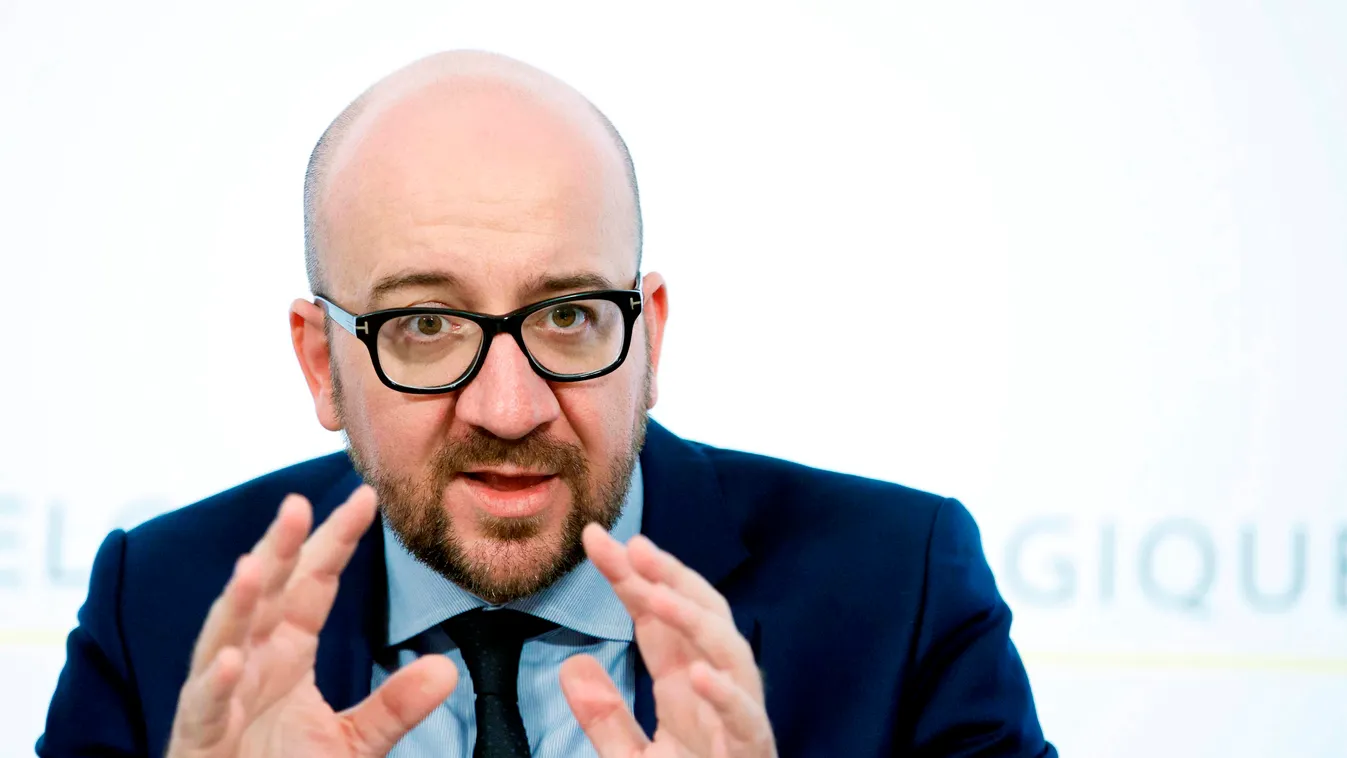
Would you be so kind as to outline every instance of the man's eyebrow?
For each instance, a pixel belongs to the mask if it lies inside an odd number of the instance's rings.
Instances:
[[[603,275],[592,272],[578,272],[564,275],[542,275],[526,281],[518,294],[526,301],[574,291],[620,289],[626,288],[614,283]],[[380,279],[371,287],[369,299],[372,304],[377,304],[382,298],[399,290],[411,287],[431,287],[457,290],[461,289],[461,280],[447,271],[407,271],[391,274]]]
[[[534,297],[562,293],[568,291],[619,289],[623,288],[613,284],[609,279],[597,273],[584,272],[559,276],[543,276],[532,279],[525,283],[520,294],[528,300]]]
[[[426,287],[457,288],[460,281],[450,273],[436,271],[417,271],[392,274],[379,279],[370,290],[370,302],[376,302],[384,296],[403,288],[419,286]]]

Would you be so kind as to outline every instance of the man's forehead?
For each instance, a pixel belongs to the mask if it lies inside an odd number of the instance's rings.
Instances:
[[[558,295],[584,291],[634,288],[636,274],[614,277],[603,271],[581,269],[553,272],[536,272],[512,281],[479,282],[450,270],[436,269],[405,269],[372,279],[367,289],[366,301],[373,307],[392,307],[398,298],[430,293],[438,293],[466,303],[494,301],[522,305]]]
[[[363,114],[332,153],[323,200],[326,205],[398,203],[420,223],[466,223],[527,234],[532,228],[517,224],[510,213],[493,213],[499,206],[535,204],[527,210],[544,217],[556,210],[539,204],[564,190],[565,199],[622,201],[625,177],[619,156],[592,124],[512,88],[463,87],[457,82],[446,82],[389,104],[378,112]],[[437,194],[463,202],[450,205],[416,201],[435,200]]]
[[[333,176],[354,163],[356,169],[383,164],[411,154],[453,153],[461,159],[496,145],[535,150],[564,147],[581,150],[595,163],[622,162],[597,116],[583,99],[525,87],[511,79],[454,75],[428,82],[411,91],[400,87],[394,95],[372,96],[362,105],[331,152],[330,171]]]
[[[450,250],[407,256],[403,250],[378,250],[341,263],[335,273],[333,294],[348,299],[353,307],[373,309],[405,306],[433,299],[457,307],[488,312],[504,312],[548,297],[580,291],[610,289],[630,289],[637,286],[634,257],[615,251],[607,253],[596,248],[582,249],[577,247],[572,255],[552,256],[522,249],[497,255],[489,250]]]

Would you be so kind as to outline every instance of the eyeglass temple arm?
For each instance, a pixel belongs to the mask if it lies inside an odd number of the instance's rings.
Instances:
[[[339,325],[353,335],[357,335],[356,328],[356,317],[352,314],[346,311],[321,295],[316,295],[315,299],[326,312],[329,317]]]

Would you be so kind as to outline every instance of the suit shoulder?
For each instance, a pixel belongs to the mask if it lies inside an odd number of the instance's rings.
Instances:
[[[209,554],[222,550],[233,558],[246,551],[272,520],[282,500],[291,493],[301,494],[312,503],[323,495],[343,476],[351,471],[349,460],[343,451],[308,460],[265,474],[194,503],[153,518],[127,532],[128,549],[138,553],[192,553],[205,558],[199,551]]]
[[[953,501],[943,496],[886,481],[817,468],[779,458],[698,444],[717,471],[726,500],[745,504],[749,522],[773,521],[783,528],[806,528],[826,531],[835,537],[854,532],[872,533],[876,530],[927,540],[939,509]]]

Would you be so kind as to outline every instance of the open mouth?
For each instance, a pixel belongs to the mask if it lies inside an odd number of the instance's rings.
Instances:
[[[475,472],[464,472],[463,476],[468,479],[497,491],[508,492],[524,490],[544,483],[555,476],[554,474],[505,474],[487,471],[479,471]]]

